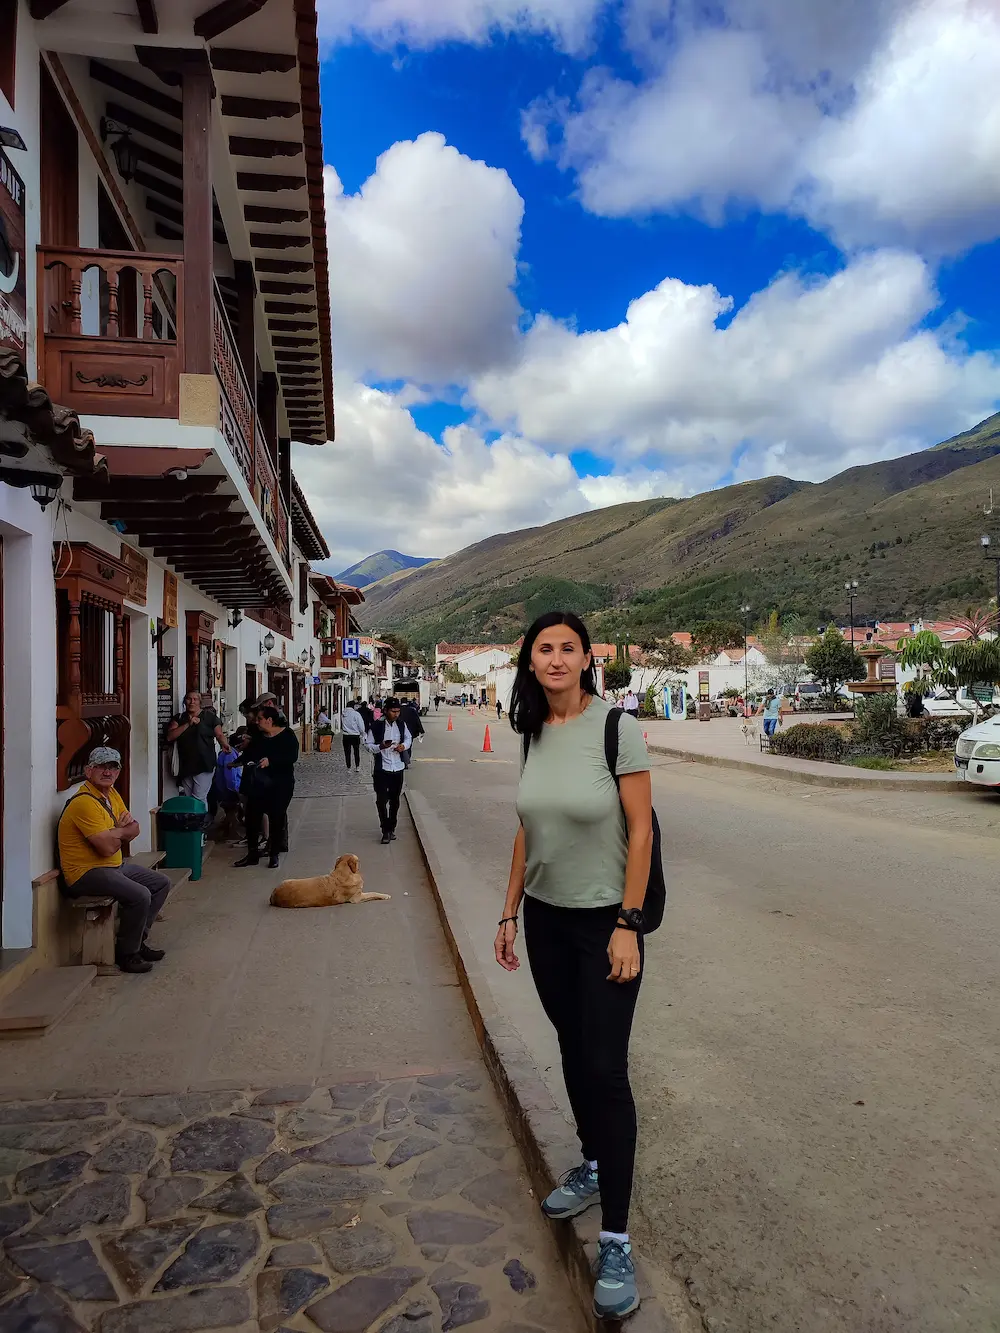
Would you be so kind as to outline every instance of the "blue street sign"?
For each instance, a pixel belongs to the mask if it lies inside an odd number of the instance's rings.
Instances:
[[[360,640],[355,636],[354,638],[344,638],[342,642],[343,649],[342,654],[345,659],[356,659],[360,657]]]

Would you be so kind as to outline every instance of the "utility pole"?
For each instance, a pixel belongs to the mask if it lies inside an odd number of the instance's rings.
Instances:
[[[997,615],[1000,616],[1000,553],[994,553],[991,544],[991,538],[984,534],[981,538],[981,545],[985,559],[994,561],[996,573],[996,599]]]
[[[850,609],[850,640],[852,648],[854,647],[855,639],[854,604],[859,585],[858,580],[856,579],[845,582],[844,587],[849,597]]]
[[[744,717],[748,716],[747,709],[749,705],[748,660],[748,619],[751,609],[750,604],[743,604],[740,609],[743,617],[744,639],[744,656],[745,678],[744,705]]]

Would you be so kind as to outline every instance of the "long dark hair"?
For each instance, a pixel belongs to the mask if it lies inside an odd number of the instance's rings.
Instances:
[[[530,668],[533,645],[540,633],[555,626],[565,625],[579,636],[585,652],[591,653],[591,643],[588,631],[581,619],[574,613],[556,610],[545,613],[537,618],[526,632],[518,657],[515,680],[513,684],[509,708],[509,718],[512,728],[521,735],[529,735],[534,741],[540,737],[543,726],[549,715],[549,705],[543,688]],[[597,695],[595,668],[592,659],[590,665],[581,673],[580,682],[581,688],[590,695]]]

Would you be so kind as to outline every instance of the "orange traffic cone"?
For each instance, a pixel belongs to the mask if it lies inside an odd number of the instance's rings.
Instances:
[[[450,732],[454,731],[452,716],[449,714],[447,726],[446,731]]]
[[[493,753],[491,742],[489,725],[487,723],[485,730],[483,749],[482,753]]]

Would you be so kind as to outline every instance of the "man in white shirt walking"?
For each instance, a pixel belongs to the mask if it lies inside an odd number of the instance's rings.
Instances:
[[[633,691],[630,687],[622,702],[623,711],[638,719],[639,707],[639,700]]]
[[[405,768],[402,756],[410,748],[412,741],[409,731],[400,719],[400,702],[392,697],[384,705],[382,718],[373,721],[365,736],[366,748],[375,755],[374,774],[374,788],[382,835],[381,842],[386,844],[395,839],[398,812],[403,786]]]
[[[366,728],[365,722],[354,701],[348,703],[343,710],[341,717],[342,739],[347,770],[351,771],[351,758],[353,754],[355,770],[360,769],[360,750],[361,740],[365,736]]]

